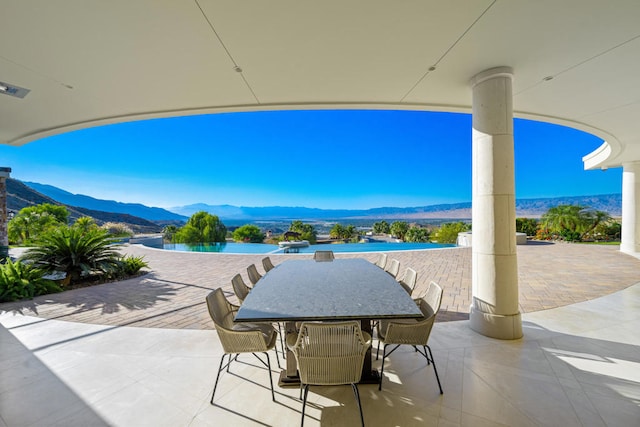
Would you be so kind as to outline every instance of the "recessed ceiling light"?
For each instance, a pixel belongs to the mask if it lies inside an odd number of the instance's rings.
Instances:
[[[12,96],[19,98],[24,98],[31,90],[10,84],[0,81],[0,94]]]

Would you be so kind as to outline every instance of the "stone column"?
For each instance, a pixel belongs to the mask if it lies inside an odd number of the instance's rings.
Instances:
[[[11,168],[5,167],[0,167],[0,262],[4,261],[5,258],[8,257],[8,240],[7,225],[8,221],[7,208],[7,196],[6,179],[10,177]]]
[[[473,330],[486,336],[501,339],[516,339],[522,337],[522,327],[518,304],[518,280],[515,225],[515,179],[512,98],[512,88],[513,70],[508,67],[500,67],[483,71],[471,79],[473,95],[472,108],[472,167],[473,171],[472,212],[473,243],[472,248],[472,303],[470,311],[470,325]]]
[[[622,218],[621,243],[620,248],[621,252],[640,257],[640,162],[623,163],[622,192]]]

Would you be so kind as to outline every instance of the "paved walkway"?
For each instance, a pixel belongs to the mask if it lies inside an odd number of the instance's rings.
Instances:
[[[213,329],[205,304],[205,296],[213,289],[220,287],[224,289],[231,300],[236,300],[229,281],[237,273],[241,273],[247,283],[246,267],[254,262],[262,272],[261,260],[265,255],[247,255],[171,252],[152,249],[137,245],[123,247],[123,252],[134,255],[143,255],[150,266],[150,272],[138,278],[38,297],[33,300],[0,304],[0,312],[11,312],[51,319],[106,325],[183,329]],[[576,244],[531,242],[527,245],[518,246],[520,309],[522,313],[534,312],[589,300],[615,292],[640,282],[640,260],[619,252],[618,246],[587,245]],[[390,252],[388,256],[399,259],[401,266],[401,276],[407,266],[418,270],[418,282],[414,295],[423,291],[432,279],[443,287],[444,292],[439,321],[460,320],[467,319],[471,297],[471,248],[454,248],[441,250]],[[312,255],[295,254],[283,255],[269,255],[275,265],[291,258],[308,257]],[[335,254],[339,258],[362,257],[374,262],[378,255],[374,253],[358,254]]]

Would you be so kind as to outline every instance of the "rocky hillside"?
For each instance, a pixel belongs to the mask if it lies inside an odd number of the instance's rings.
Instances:
[[[123,213],[115,213],[89,209],[67,205],[59,202],[34,190],[18,180],[10,178],[7,181],[7,206],[8,210],[16,212],[25,207],[46,203],[66,206],[69,212],[70,219],[73,220],[83,216],[90,216],[100,225],[106,222],[111,222],[126,223],[135,233],[154,233],[159,232],[163,229],[160,225],[142,218]]]

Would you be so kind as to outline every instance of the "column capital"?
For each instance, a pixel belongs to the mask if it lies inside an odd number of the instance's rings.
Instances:
[[[622,164],[623,168],[628,169],[634,169],[640,167],[640,160],[636,161],[624,162]]]
[[[512,79],[514,74],[512,68],[507,66],[501,66],[499,67],[492,68],[481,72],[472,77],[470,81],[471,86],[473,87],[485,81],[493,78],[502,77],[506,77]]]
[[[10,167],[0,167],[0,177],[4,178],[8,178],[12,170]]]

